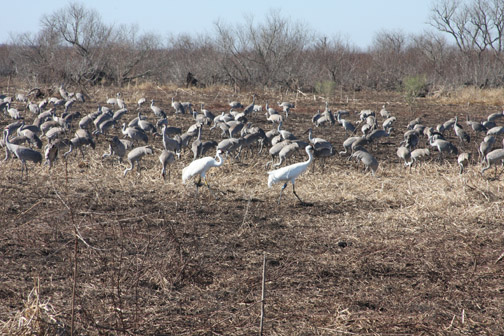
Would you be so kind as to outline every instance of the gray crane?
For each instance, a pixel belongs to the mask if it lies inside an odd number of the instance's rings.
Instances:
[[[429,141],[430,146],[435,147],[438,149],[439,153],[439,159],[441,162],[443,153],[451,153],[457,155],[458,151],[456,147],[448,141],[447,140],[437,139],[435,140],[431,137]]]
[[[411,158],[413,162],[412,166],[413,165],[416,164],[418,160],[422,157],[429,156],[430,154],[430,150],[427,148],[417,148],[411,152]]]
[[[360,159],[361,161],[365,166],[365,171],[371,170],[372,175],[375,176],[375,174],[379,164],[377,160],[368,152],[364,150],[357,150],[350,156],[353,158]]]
[[[356,130],[355,126],[349,121],[346,120],[341,118],[341,114],[339,110],[337,113],[337,120],[340,125],[344,128],[346,133],[354,134]]]
[[[245,107],[243,111],[246,114],[244,115],[248,115],[252,113],[254,109],[255,103],[256,94],[253,94],[253,98],[252,103]]]
[[[164,126],[163,124],[162,133],[162,141],[164,149],[168,151],[172,151],[179,154],[180,156],[181,145],[180,140],[178,141],[174,139],[169,136],[168,127]]]
[[[162,166],[161,174],[163,178],[164,180],[166,176],[166,170],[167,166],[171,165],[175,160],[175,153],[171,151],[167,151],[166,149],[161,152],[161,153],[159,157],[159,160]],[[168,169],[168,180],[170,180],[170,169]]]
[[[403,146],[401,146],[397,149],[396,153],[398,157],[404,161],[405,166],[410,168],[410,170],[413,163],[411,155],[411,151],[407,147]]]
[[[134,141],[143,141],[144,143],[148,143],[148,138],[145,132],[141,129],[137,127],[126,127],[126,123],[123,123],[122,132],[125,137],[129,137],[130,138]]]
[[[497,165],[495,165],[499,162],[504,163],[504,149],[500,148],[502,149],[496,149],[488,153],[485,157],[486,166],[482,168],[481,173],[483,176],[483,173],[487,170],[493,165],[495,166],[495,174],[494,178],[498,177],[497,176]]]
[[[460,168],[459,173],[460,174],[462,174],[464,170],[464,168],[468,166],[470,159],[470,153],[465,152],[463,153],[462,153],[458,156],[457,161]]]
[[[480,144],[479,149],[478,147],[479,158],[481,162],[484,162],[486,155],[491,151],[492,147],[496,140],[495,137],[490,135],[491,136],[486,136]]]
[[[164,118],[166,117],[166,113],[159,107],[154,105],[154,99],[152,99],[151,102],[150,108],[156,117],[160,118]],[[173,106],[173,101],[172,104]]]
[[[9,141],[10,131],[5,129],[4,135],[6,150],[13,154],[20,160],[22,165],[21,168],[21,180],[23,177],[23,173],[25,169],[28,177],[28,168],[26,162],[30,161],[34,163],[41,163],[42,159],[42,154],[39,152],[30,148],[24,146],[13,144]]]
[[[465,131],[459,123],[458,125],[458,118],[456,115],[455,120],[455,121],[453,125],[454,131],[456,135],[459,139],[462,144],[465,142],[469,143],[470,141],[470,137],[468,133],[466,132]]]
[[[92,137],[87,130],[79,129],[78,129],[75,134],[74,138],[70,139],[69,147],[70,145],[70,147],[68,151],[63,154],[64,159],[65,158],[72,152],[74,148],[79,148],[80,151],[83,158],[84,158],[84,152],[82,148],[85,145],[90,145],[94,150],[96,146],[95,142]]]
[[[152,147],[148,146],[141,146],[143,147],[139,147],[135,148],[128,153],[127,157],[129,164],[130,162],[130,167],[126,168],[124,171],[123,175],[124,177],[127,173],[127,172],[133,169],[136,162],[138,172],[140,172],[140,166],[139,162],[145,155],[149,155],[153,154],[153,150]]]
[[[110,140],[109,145],[109,152],[102,155],[102,159],[114,155],[118,157],[119,158],[119,162],[122,162],[123,157],[126,155],[127,150],[132,148],[133,146],[132,142],[130,140],[124,139],[120,139],[116,136],[115,136]]]
[[[184,105],[183,105],[179,102],[174,100],[174,97],[172,97],[172,100],[171,105],[173,109],[174,109],[176,114],[184,114],[185,112],[185,110]]]

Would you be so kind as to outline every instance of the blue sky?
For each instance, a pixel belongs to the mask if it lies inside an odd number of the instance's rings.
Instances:
[[[418,34],[431,28],[427,23],[432,0],[351,0],[339,1],[299,0],[281,1],[275,0],[229,1],[171,0],[165,1],[155,0],[132,1],[87,0],[79,2],[88,8],[97,10],[104,23],[117,25],[126,24],[136,24],[143,33],[149,32],[164,36],[183,33],[196,34],[213,32],[213,24],[217,19],[229,24],[235,24],[243,21],[245,15],[252,15],[258,21],[272,10],[280,10],[280,14],[296,22],[302,22],[319,34],[327,36],[338,36],[354,45],[363,48],[370,46],[376,33],[383,31],[401,31],[407,34],[411,33]],[[50,14],[59,9],[65,8],[70,2],[61,0],[27,1],[23,0],[8,0],[2,6],[2,20],[0,20],[0,43],[10,42],[10,32],[15,34],[29,32],[34,33],[40,31],[40,19],[43,14]]]

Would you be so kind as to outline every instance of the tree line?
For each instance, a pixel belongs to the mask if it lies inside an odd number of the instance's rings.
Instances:
[[[442,87],[451,88],[466,85],[481,87],[500,87],[504,85],[504,3],[500,0],[440,0],[432,4],[428,22],[433,30],[410,35],[397,31],[383,31],[376,33],[372,44],[364,51],[340,37],[327,37],[314,32],[305,25],[285,18],[277,11],[271,11],[261,22],[247,16],[240,24],[230,25],[219,21],[215,22],[213,32],[200,36],[185,35],[171,36],[164,41],[160,36],[151,33],[141,34],[137,26],[109,26],[103,22],[98,12],[79,3],[71,3],[65,7],[42,17],[40,31],[35,34],[19,34],[11,37],[12,43],[0,45],[0,76],[14,77],[33,87],[62,82],[80,86],[105,85],[122,85],[147,81],[165,84],[209,86],[216,85],[228,85],[240,90],[264,87],[329,93],[335,90],[402,90],[406,84],[419,87],[418,95]]]

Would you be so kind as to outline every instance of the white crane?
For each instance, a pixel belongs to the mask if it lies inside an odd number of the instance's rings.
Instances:
[[[277,203],[280,203],[283,191],[287,186],[288,182],[290,181],[292,185],[292,189],[294,194],[298,199],[301,203],[306,204],[300,198],[295,191],[295,179],[304,172],[305,172],[313,160],[313,147],[309,145],[305,149],[308,156],[308,160],[306,161],[297,163],[268,172],[268,187],[272,187],[272,185],[278,182],[285,182],[281,190],[279,198]]]
[[[190,165],[186,167],[182,170],[182,181],[184,185],[187,180],[197,175],[199,176],[198,182],[195,182],[198,193],[199,186],[201,186],[201,179],[203,179],[205,184],[208,188],[211,192],[211,190],[206,178],[206,172],[213,167],[221,167],[224,161],[221,155],[222,151],[217,149],[216,155],[218,160],[212,157],[205,157],[192,161]]]

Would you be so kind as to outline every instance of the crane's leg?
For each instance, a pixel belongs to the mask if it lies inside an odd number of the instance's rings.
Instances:
[[[306,203],[302,200],[300,198],[297,194],[295,190],[295,185],[296,184],[292,183],[292,187],[294,195],[295,195],[302,204],[304,204]]]
[[[286,182],[281,189],[280,195],[278,201],[279,205],[280,203],[283,191],[287,186],[287,183],[289,182]]]
[[[125,169],[124,172],[124,176],[126,175],[128,171],[132,170],[134,168],[134,161],[132,162],[131,160],[130,162],[130,167]]]

